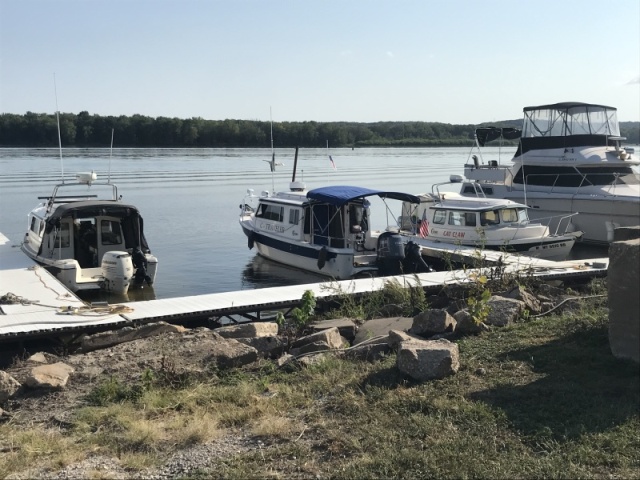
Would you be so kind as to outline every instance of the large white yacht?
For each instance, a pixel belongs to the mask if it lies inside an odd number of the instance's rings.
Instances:
[[[459,193],[469,196],[482,196],[507,199],[527,205],[530,218],[537,220],[579,213],[571,219],[573,229],[584,232],[583,242],[605,245],[613,240],[613,230],[620,226],[635,226],[640,224],[640,178],[637,167],[640,161],[632,148],[621,146],[625,138],[620,136],[616,107],[574,102],[525,107],[522,130],[489,127],[476,129],[476,144],[464,167],[465,180]],[[514,139],[520,137],[517,150],[509,165],[502,165],[499,159],[483,160],[481,148],[486,142],[500,138]],[[552,221],[551,229],[557,228]]]

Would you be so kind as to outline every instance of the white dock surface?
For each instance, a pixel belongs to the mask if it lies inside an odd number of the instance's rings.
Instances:
[[[17,245],[11,245],[8,239],[0,232],[0,296],[12,294],[20,298],[22,303],[0,305],[0,337],[27,335],[48,334],[54,336],[57,332],[80,330],[85,327],[124,325],[133,322],[149,322],[209,315],[213,317],[231,314],[235,311],[254,312],[274,310],[284,304],[299,301],[306,290],[311,290],[318,299],[340,295],[365,293],[381,289],[386,282],[397,281],[401,285],[414,286],[418,283],[425,288],[437,288],[447,284],[465,283],[473,281],[473,270],[440,272],[317,283],[155,300],[127,303],[133,312],[106,314],[93,313],[85,314],[67,314],[59,312],[60,307],[84,307],[84,303],[65,287],[51,274],[28,258]],[[537,276],[565,278],[573,274],[600,275],[606,274],[609,260],[605,258],[556,262],[486,250],[481,253],[486,260],[503,262],[506,272]],[[441,244],[432,248],[444,252],[478,256],[478,252],[472,248],[462,248],[447,244]]]

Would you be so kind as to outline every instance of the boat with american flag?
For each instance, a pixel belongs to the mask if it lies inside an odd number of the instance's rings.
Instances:
[[[410,241],[422,246],[432,245],[437,242],[497,250],[551,260],[565,260],[574,245],[582,236],[582,231],[570,231],[572,218],[576,213],[532,221],[528,218],[528,209],[526,205],[505,199],[463,196],[455,192],[440,192],[439,186],[462,182],[462,177],[453,174],[449,182],[434,185],[432,193],[419,194],[420,203],[403,202],[402,213],[399,219],[400,233]],[[556,225],[554,230],[550,231],[550,224]]]

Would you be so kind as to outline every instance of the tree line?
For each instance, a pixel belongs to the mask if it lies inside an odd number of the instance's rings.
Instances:
[[[271,146],[272,130],[274,146],[280,148],[292,147],[313,148],[332,147],[415,146],[471,146],[475,129],[490,124],[474,125],[461,125],[432,122],[378,122],[370,123],[348,122],[271,122],[252,120],[206,120],[199,117],[187,119],[163,117],[150,117],[137,114],[132,116],[102,116],[83,111],[79,113],[59,113],[61,144],[66,147],[109,147],[113,132],[114,146],[145,148],[149,147],[170,148],[258,148]],[[0,147],[58,147],[58,121],[55,114],[48,114],[28,112],[24,115],[4,113],[0,115]],[[620,122],[621,135],[627,137],[627,143],[640,144],[640,122]],[[521,128],[522,120],[492,122],[493,126]]]

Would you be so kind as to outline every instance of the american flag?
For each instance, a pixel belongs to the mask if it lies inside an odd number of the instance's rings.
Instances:
[[[329,156],[330,164],[331,162],[331,167],[335,170],[337,170],[337,168],[333,159],[332,160],[332,156]]]
[[[424,238],[428,236],[429,230],[429,224],[427,218],[427,213],[426,208],[423,212],[423,214],[422,219],[420,224],[419,233],[420,237]]]

